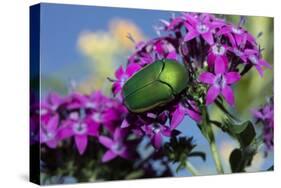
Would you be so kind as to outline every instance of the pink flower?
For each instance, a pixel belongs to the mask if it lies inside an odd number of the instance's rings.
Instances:
[[[246,49],[245,52],[245,53],[248,58],[248,59],[252,65],[256,68],[261,77],[263,76],[263,67],[268,67],[266,68],[272,69],[272,66],[269,64],[263,59],[262,59],[260,54],[259,51],[250,49]]]
[[[234,105],[234,95],[232,89],[230,85],[235,83],[240,80],[241,75],[237,72],[227,72],[223,63],[219,61],[215,62],[214,74],[210,72],[206,72],[202,73],[199,77],[199,81],[210,85],[210,86],[207,92],[206,99],[206,104],[208,105],[212,103],[218,96],[221,93],[229,104],[232,106]]]
[[[256,45],[256,41],[254,37],[240,26],[236,26],[232,24],[227,24],[229,25],[226,25],[219,30],[218,35],[225,35],[230,41],[233,47],[234,46],[245,46],[248,41],[254,48]]]
[[[56,147],[58,143],[57,135],[58,131],[59,119],[58,115],[54,115],[56,116],[51,117],[48,122],[47,124],[42,123],[40,129],[40,141],[41,143],[45,143],[48,147],[52,148],[56,148]]]
[[[171,114],[171,129],[175,129],[183,120],[185,116],[186,115],[187,115],[192,119],[197,122],[200,122],[202,118],[200,112],[199,113],[199,108],[196,106],[194,101],[188,101],[188,103],[190,107],[188,108],[184,107],[182,104],[178,104],[174,111]]]
[[[206,14],[199,16],[192,14],[185,14],[185,19],[186,17],[187,22],[184,23],[184,25],[188,31],[184,38],[184,41],[189,41],[195,38],[196,37],[200,36],[210,45],[214,44],[213,30],[218,27],[222,26],[223,22],[216,21],[212,21],[210,16],[207,14]]]
[[[45,123],[47,123],[51,117],[53,117],[58,111],[59,107],[60,107],[66,103],[65,99],[57,93],[55,92],[49,93],[45,100],[43,100],[40,104],[40,112],[39,110],[40,116],[40,120]]]
[[[76,146],[81,156],[85,151],[87,146],[88,140],[88,136],[97,136],[98,134],[99,124],[97,124],[88,117],[81,118],[80,116],[82,116],[77,112],[74,112],[70,113],[69,118],[63,122],[59,132],[58,134],[60,139],[62,140],[73,136],[74,137]]]
[[[215,43],[215,44],[211,46],[210,50],[207,57],[207,62],[210,67],[212,67],[217,61],[220,64],[225,66],[225,70],[227,68],[228,64],[228,60],[226,55],[228,48],[228,47],[219,43]]]
[[[128,79],[135,73],[142,68],[141,67],[141,66],[135,63],[130,63],[127,67],[125,71],[122,66],[119,67],[115,73],[115,77],[118,79],[114,82],[113,87],[113,92],[115,95],[120,92],[123,86]]]
[[[127,130],[119,128],[118,128],[114,131],[113,136],[113,138],[111,138],[104,136],[100,136],[98,141],[108,149],[102,158],[102,162],[107,162],[119,156],[120,157],[127,159],[132,159],[133,157],[133,155],[125,141],[125,139],[128,133],[127,134]]]

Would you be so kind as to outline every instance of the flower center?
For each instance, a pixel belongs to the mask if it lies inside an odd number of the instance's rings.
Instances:
[[[214,81],[214,85],[218,88],[224,88],[226,84],[226,81],[223,75],[222,74],[218,74],[220,75],[217,75]]]
[[[46,138],[47,140],[51,140],[54,139],[55,135],[54,133],[50,132],[46,132]]]
[[[217,44],[212,47],[212,52],[216,55],[220,56],[224,55],[226,51],[225,47],[220,44]]]
[[[97,106],[97,103],[93,102],[87,102],[86,105],[87,108],[93,108],[93,109],[97,108],[98,104]]]
[[[249,58],[249,59],[254,65],[258,64],[258,60],[256,56],[255,55],[251,55]]]
[[[82,135],[86,133],[87,131],[87,125],[84,123],[77,123],[73,125],[73,130],[75,134]]]
[[[232,27],[232,32],[236,34],[242,34],[243,31],[241,29],[234,27]]]
[[[73,112],[69,114],[69,118],[73,120],[78,120],[79,118],[79,113],[77,112]]]
[[[92,118],[95,122],[100,123],[102,122],[103,118],[102,119],[102,114],[99,112],[95,112],[92,116]]]
[[[113,144],[111,148],[114,152],[118,154],[121,153],[123,153],[121,152],[125,149],[122,143],[120,142],[116,142],[118,143]]]
[[[209,27],[207,25],[200,23],[202,24],[198,24],[196,27],[197,31],[200,33],[205,33],[209,31]]]
[[[123,86],[128,79],[128,75],[123,75],[120,80],[120,84],[122,88]]]

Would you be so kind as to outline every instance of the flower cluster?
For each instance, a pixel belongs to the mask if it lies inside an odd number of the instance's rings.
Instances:
[[[195,83],[198,81],[209,85],[208,91],[206,95],[206,104],[209,105],[221,94],[232,107],[234,104],[234,95],[230,86],[240,80],[242,75],[249,71],[254,66],[262,77],[263,75],[263,67],[272,68],[262,57],[261,51],[254,37],[242,27],[243,19],[237,26],[213,15],[208,14],[182,13],[184,14],[171,18],[169,21],[161,20],[162,25],[156,28],[159,34],[164,33],[165,35],[145,42],[141,42],[136,45],[136,52],[131,55],[128,61],[129,65],[137,63],[142,66],[152,63],[156,60],[165,58],[178,60],[183,62],[193,77]],[[204,72],[205,68],[208,71]]]
[[[156,109],[140,114],[128,113],[121,127],[126,127],[133,126],[134,131],[140,134],[149,136],[155,148],[160,148],[162,136],[169,136],[174,129],[178,126],[186,115],[187,115],[198,123],[202,120],[200,107],[212,104],[221,94],[230,106],[234,106],[235,102],[235,96],[231,86],[239,81],[243,75],[247,73],[254,66],[262,77],[263,75],[263,67],[272,68],[262,57],[261,51],[254,37],[246,30],[242,26],[244,19],[242,18],[239,24],[235,25],[213,15],[209,14],[185,13],[172,17],[169,21],[165,20],[161,20],[161,25],[155,28],[159,36],[147,41],[142,41],[136,44],[136,49],[128,59],[127,67],[121,67],[115,72],[116,79],[113,84],[113,93],[122,100],[122,88],[125,82],[139,70],[143,67],[152,63],[157,60],[170,59],[183,62],[190,77],[189,87],[183,96],[178,100],[173,101],[164,107]],[[196,92],[201,89],[204,92]]]
[[[202,109],[211,104],[221,95],[231,107],[235,105],[235,96],[231,86],[236,83],[253,67],[257,69],[258,73],[263,76],[263,67],[272,68],[262,57],[261,50],[253,36],[242,27],[243,19],[237,26],[222,19],[209,14],[184,13],[176,17],[172,17],[169,21],[161,20],[161,26],[156,28],[159,36],[150,40],[137,43],[135,51],[129,56],[127,65],[119,67],[116,71],[112,86],[112,93],[114,97],[106,97],[99,91],[86,95],[74,92],[65,98],[55,93],[50,93],[45,100],[41,102],[39,108],[39,119],[32,119],[32,122],[40,123],[40,129],[34,128],[35,132],[40,130],[40,142],[51,148],[59,147],[60,143],[64,140],[73,138],[76,147],[81,155],[85,153],[90,136],[107,149],[102,158],[103,163],[118,157],[132,160],[138,139],[148,136],[152,144],[157,150],[161,149],[163,137],[171,137],[185,117],[188,116],[197,123],[202,123]],[[184,64],[186,71],[189,76],[189,82],[186,90],[169,103],[163,106],[141,113],[130,112],[123,104],[124,99],[122,89],[127,80],[144,67],[155,62],[155,60],[171,59]],[[265,142],[270,145],[270,137],[268,127],[273,127],[273,119],[262,119],[270,112],[258,109],[255,116],[268,125],[265,131]],[[133,140],[128,139],[132,135]]]
[[[274,113],[273,102],[273,98],[270,98],[266,104],[259,108],[255,109],[252,111],[253,115],[257,122],[257,123],[261,123],[263,127],[263,140],[267,148],[267,150],[271,150],[273,148],[274,124]]]
[[[120,126],[123,118],[127,113],[126,109],[117,99],[113,99],[105,96],[98,90],[90,95],[83,95],[75,92],[64,98],[56,93],[50,93],[40,105],[39,115],[40,121],[40,140],[41,144],[45,144],[50,148],[54,148],[59,147],[59,144],[64,140],[73,138],[79,154],[84,154],[87,148],[89,138],[91,137],[95,139],[108,150],[103,156],[102,161],[106,162],[118,156],[127,159],[134,157],[135,146],[136,142],[131,142],[126,139],[132,134],[125,129],[120,130]]]

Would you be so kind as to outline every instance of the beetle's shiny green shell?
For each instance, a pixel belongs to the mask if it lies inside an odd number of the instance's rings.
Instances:
[[[137,73],[124,84],[123,91],[125,104],[130,111],[138,113],[147,111],[152,109],[156,107],[164,105],[173,100],[175,96],[182,92],[186,88],[188,81],[188,75],[183,65],[175,61],[164,59],[166,60],[157,61],[145,67]]]

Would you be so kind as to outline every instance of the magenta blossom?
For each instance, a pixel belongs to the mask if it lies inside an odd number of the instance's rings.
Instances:
[[[142,131],[149,137],[154,148],[158,149],[161,147],[163,138],[161,137],[166,136],[168,137],[171,136],[172,130],[168,125],[165,125],[166,121],[167,121],[168,115],[168,114],[164,112],[158,115],[153,113],[147,113],[147,119],[141,127]]]
[[[103,145],[108,149],[102,158],[102,162],[107,162],[119,156],[125,159],[131,159],[133,158],[133,154],[131,150],[130,152],[129,146],[125,141],[126,136],[127,138],[128,133],[126,129],[117,128],[114,132],[113,134],[113,138],[111,138],[104,136],[99,136],[99,142]]]
[[[260,55],[259,51],[250,49],[246,49],[245,52],[246,56],[247,54],[248,59],[250,62],[255,67],[259,73],[262,78],[263,74],[263,67],[268,67],[266,68],[272,69],[272,66],[265,61],[265,60],[260,57]]]
[[[233,45],[232,46],[238,45],[236,46],[245,46],[248,41],[253,47],[256,47],[256,41],[254,37],[244,29],[240,26],[236,26],[232,24],[227,24],[219,30],[218,35],[224,35],[231,41],[229,42]]]
[[[124,70],[122,66],[119,67],[115,73],[115,77],[118,79],[114,82],[113,87],[113,92],[114,94],[118,94],[121,90],[126,81],[135,73],[142,68],[141,67],[141,66],[135,63],[130,63],[132,64],[129,64],[125,70]]]
[[[226,54],[228,49],[228,47],[219,43],[214,43],[216,44],[212,45],[208,54],[207,59],[208,65],[212,68],[216,61],[217,62],[220,64],[225,66],[225,69],[227,69],[228,65],[228,59]]]
[[[216,61],[214,71],[214,73],[209,72],[205,72],[203,73],[199,76],[199,80],[203,83],[209,84],[210,86],[207,93],[206,98],[206,104],[208,105],[212,103],[218,96],[221,93],[229,104],[232,106],[234,105],[234,95],[232,89],[230,85],[235,83],[240,80],[241,75],[237,72],[227,72],[224,65],[219,61]]]
[[[274,113],[273,98],[270,98],[268,102],[263,106],[257,109],[254,109],[252,112],[255,119],[263,125],[263,139],[267,150],[271,150],[273,148],[274,136]]]
[[[187,115],[190,117],[190,118],[199,123],[200,122],[202,118],[198,108],[195,104],[194,101],[189,101],[190,108],[185,107],[181,104],[178,104],[174,111],[171,114],[171,128],[174,129],[182,122],[186,114]]]
[[[209,18],[210,18],[207,14],[199,16],[196,17],[196,16],[189,14],[185,14],[185,15],[187,22],[183,23],[185,27],[188,31],[184,38],[184,41],[189,41],[199,36],[200,36],[210,45],[214,44],[213,30],[216,28],[221,26],[223,24],[220,22],[215,22],[217,21],[212,22]]]
[[[59,108],[66,103],[65,99],[57,93],[55,92],[49,93],[45,100],[43,100],[40,104],[40,109],[39,114],[40,112],[40,118],[41,122],[45,122],[44,123],[48,122],[50,118],[54,116],[58,111]]]
[[[49,123],[45,124],[42,122],[41,121],[40,134],[40,141],[41,143],[45,143],[49,148],[56,148],[56,147],[58,143],[57,133],[58,133],[59,118],[56,114],[55,116],[51,117],[48,122]]]
[[[97,124],[88,117],[81,118],[80,116],[82,116],[77,112],[73,112],[69,115],[69,119],[64,122],[63,123],[61,128],[59,132],[59,137],[61,140],[64,139],[74,136],[76,146],[81,156],[85,151],[87,146],[88,140],[88,136],[97,136],[98,134],[99,124]]]

